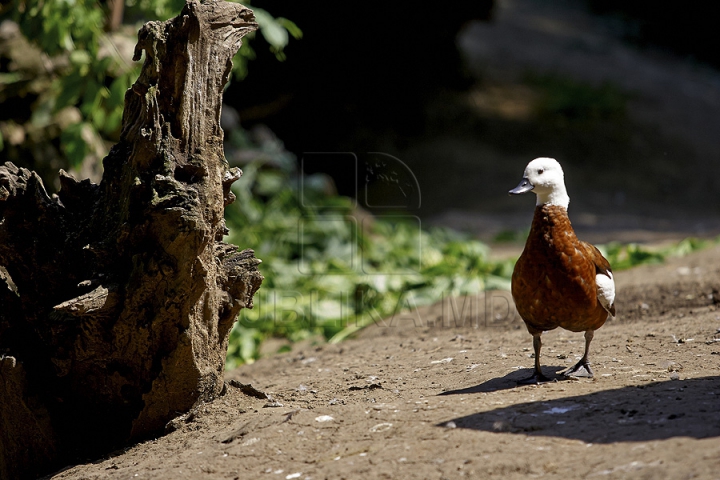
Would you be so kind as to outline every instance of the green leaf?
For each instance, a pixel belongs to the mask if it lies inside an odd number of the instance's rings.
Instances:
[[[97,108],[92,112],[91,117],[92,123],[96,130],[101,131],[105,131],[107,124],[107,115],[105,110],[101,108]]]
[[[276,21],[289,32],[291,36],[296,39],[300,39],[303,37],[303,33],[301,29],[292,21],[282,17],[277,17]]]
[[[109,106],[117,108],[119,106],[123,106],[125,94],[128,88],[129,88],[127,76],[120,76],[114,80],[110,86],[109,90],[109,94],[108,101]]]
[[[92,59],[90,55],[87,51],[78,49],[79,50],[74,50],[70,53],[69,58],[71,63],[75,65],[87,65],[91,63]]]
[[[110,134],[119,130],[121,126],[122,117],[123,113],[122,110],[112,109],[110,113],[106,118],[102,131],[107,134]]]
[[[85,84],[84,79],[77,70],[66,76],[58,79],[56,82],[60,90],[55,101],[55,110],[56,112],[65,107],[75,105]]]
[[[240,328],[240,343],[242,355],[242,359],[247,363],[251,363],[260,355],[258,355],[256,338],[258,333],[256,329],[250,329]]]
[[[81,165],[88,151],[88,147],[83,137],[83,130],[87,124],[82,122],[70,126],[63,131],[60,136],[61,146],[71,166],[74,167]]]
[[[98,110],[103,96],[102,91],[106,88],[97,82],[91,80],[86,82],[85,91],[80,109],[83,114],[87,117],[92,117],[96,112]]]
[[[25,75],[21,72],[11,72],[7,73],[0,73],[0,85],[7,85],[21,81],[25,79]]]
[[[265,10],[258,8],[253,8],[260,32],[268,43],[278,51],[281,51],[288,43],[289,39],[287,30]]]

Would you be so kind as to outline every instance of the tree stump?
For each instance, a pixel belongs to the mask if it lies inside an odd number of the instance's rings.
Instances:
[[[224,368],[229,333],[241,308],[251,308],[253,295],[263,281],[254,252],[221,242],[226,232],[223,209],[235,200],[229,186],[243,174],[238,168],[229,168],[223,155],[223,133],[219,123],[223,90],[231,71],[231,61],[244,35],[256,29],[253,13],[242,5],[215,0],[189,0],[179,16],[165,22],[148,22],[140,31],[134,59],[146,52],[142,74],[126,95],[121,139],[104,160],[104,177],[99,185],[60,172],[61,190],[50,198],[37,174],[9,163],[0,167],[0,417],[0,479],[32,477],[68,463],[90,459],[124,443],[158,434],[170,419],[190,409],[195,402],[211,400],[224,389]]]

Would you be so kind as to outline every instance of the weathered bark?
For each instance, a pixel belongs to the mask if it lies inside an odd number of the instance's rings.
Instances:
[[[170,419],[200,400],[208,400],[221,393],[229,332],[241,308],[252,308],[252,297],[262,281],[253,252],[221,242],[226,231],[222,210],[235,199],[229,187],[242,173],[236,168],[229,169],[223,154],[223,133],[219,124],[223,88],[230,74],[232,57],[240,46],[242,37],[257,28],[251,11],[242,5],[214,0],[189,0],[181,15],[166,22],[150,22],[140,30],[135,58],[145,51],[145,63],[139,79],[126,95],[121,140],[104,160],[104,177],[99,185],[75,179],[60,171],[61,191],[49,198],[38,175],[9,163],[0,167],[0,267],[0,365],[0,478],[29,477],[65,462],[92,457],[127,441],[157,434]]]

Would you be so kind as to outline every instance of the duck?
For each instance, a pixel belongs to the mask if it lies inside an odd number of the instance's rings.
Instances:
[[[542,333],[559,327],[574,332],[584,332],[585,344],[584,355],[574,366],[559,373],[568,378],[592,378],[594,374],[588,359],[590,345],[596,330],[603,326],[608,318],[615,315],[615,283],[610,263],[594,245],[577,239],[568,215],[569,197],[566,189],[563,170],[559,162],[552,158],[540,157],[529,162],[518,186],[508,192],[511,196],[533,192],[536,196],[536,204],[530,231],[522,253],[514,268],[511,283],[511,293],[518,311],[533,339],[534,359],[534,370],[532,376],[517,383],[524,384],[540,384],[551,380],[542,373],[540,361]]]

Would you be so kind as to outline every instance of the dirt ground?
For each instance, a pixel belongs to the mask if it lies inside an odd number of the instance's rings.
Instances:
[[[618,272],[617,316],[596,333],[590,354],[596,378],[560,381],[537,386],[516,386],[515,381],[531,374],[531,338],[513,312],[505,313],[507,292],[493,292],[491,302],[472,304],[456,299],[457,327],[449,303],[420,310],[364,330],[358,337],[336,345],[305,345],[227,373],[227,380],[251,385],[271,398],[256,398],[229,384],[226,395],[170,422],[166,436],[128,448],[91,463],[73,466],[50,477],[55,480],[107,479],[223,479],[456,478],[460,477],[549,478],[720,478],[720,246],[665,263]],[[583,352],[583,335],[557,330],[545,334],[542,361],[547,374],[573,364]]]
[[[229,384],[225,395],[171,421],[166,436],[124,449],[90,463],[72,466],[49,477],[56,480],[113,479],[213,479],[500,478],[720,478],[720,246],[660,264],[617,273],[617,317],[595,333],[590,357],[596,377],[591,380],[564,380],[537,386],[516,386],[516,380],[529,376],[533,365],[531,338],[510,305],[508,292],[493,292],[487,297],[461,299],[408,313],[362,331],[357,338],[335,345],[298,344],[291,352],[267,357],[228,373],[226,381],[251,385],[271,398],[257,398]],[[505,1],[493,25],[478,25],[462,40],[470,58],[503,74],[508,68],[545,70],[547,64],[562,73],[610,80],[629,90],[645,92],[633,119],[658,126],[663,134],[680,138],[696,150],[698,158],[717,159],[716,125],[719,111],[715,73],[688,66],[664,65],[665,58],[641,56],[596,29],[571,8],[569,19],[545,10],[573,2]],[[579,209],[570,215],[584,240],[665,241],[678,234],[716,235],[720,221],[703,211],[667,219],[583,217]],[[507,212],[446,212],[437,223],[494,235],[505,228],[526,228],[532,213],[525,201],[522,216],[508,220]],[[569,367],[583,354],[583,335],[557,330],[545,334],[542,361],[546,374]],[[506,177],[492,179],[506,191],[517,183],[519,170],[530,158],[505,163],[492,160],[501,154],[490,150],[483,156],[494,164],[508,164]],[[695,178],[711,180],[715,165],[698,164]],[[590,50],[592,65],[576,57]],[[606,224],[623,231],[609,234],[600,227]],[[448,189],[453,203],[460,188]],[[499,43],[503,49],[486,50]],[[715,192],[711,187],[696,192]]]

